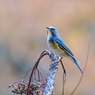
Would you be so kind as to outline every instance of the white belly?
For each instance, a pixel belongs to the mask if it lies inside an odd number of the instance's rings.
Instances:
[[[47,44],[50,50],[51,51],[56,55],[60,57],[65,57],[63,58],[67,57],[67,56],[66,52],[62,51],[58,49],[55,49],[53,45],[54,44],[49,43],[49,41],[47,41]]]
[[[51,36],[49,35],[47,35],[47,44],[50,50],[51,51],[56,55],[60,57],[67,57],[68,56],[67,53],[61,50],[54,48],[54,44],[50,43],[49,41]]]

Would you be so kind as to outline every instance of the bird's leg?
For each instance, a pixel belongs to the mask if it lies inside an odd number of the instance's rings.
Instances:
[[[51,50],[51,56],[53,56],[54,58],[55,55]]]

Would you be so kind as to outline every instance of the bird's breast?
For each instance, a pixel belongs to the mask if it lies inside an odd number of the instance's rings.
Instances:
[[[64,57],[67,56],[66,52],[59,48],[58,44],[52,39],[48,40],[47,39],[47,44],[50,50],[55,54],[60,57]]]

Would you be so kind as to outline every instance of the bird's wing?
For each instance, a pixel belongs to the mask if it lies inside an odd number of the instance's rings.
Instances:
[[[73,54],[63,41],[58,39],[55,39],[55,41],[58,45],[58,47],[64,51],[69,55],[74,58],[75,58]]]
[[[64,40],[55,39],[56,44],[57,42],[58,47],[64,51],[72,58],[74,62],[80,70],[83,74],[83,71],[79,65],[78,66],[78,61],[77,60],[74,56],[73,54],[63,41]]]

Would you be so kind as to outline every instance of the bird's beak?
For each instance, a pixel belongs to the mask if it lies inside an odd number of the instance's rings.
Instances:
[[[46,26],[47,30],[48,29],[50,28]]]

